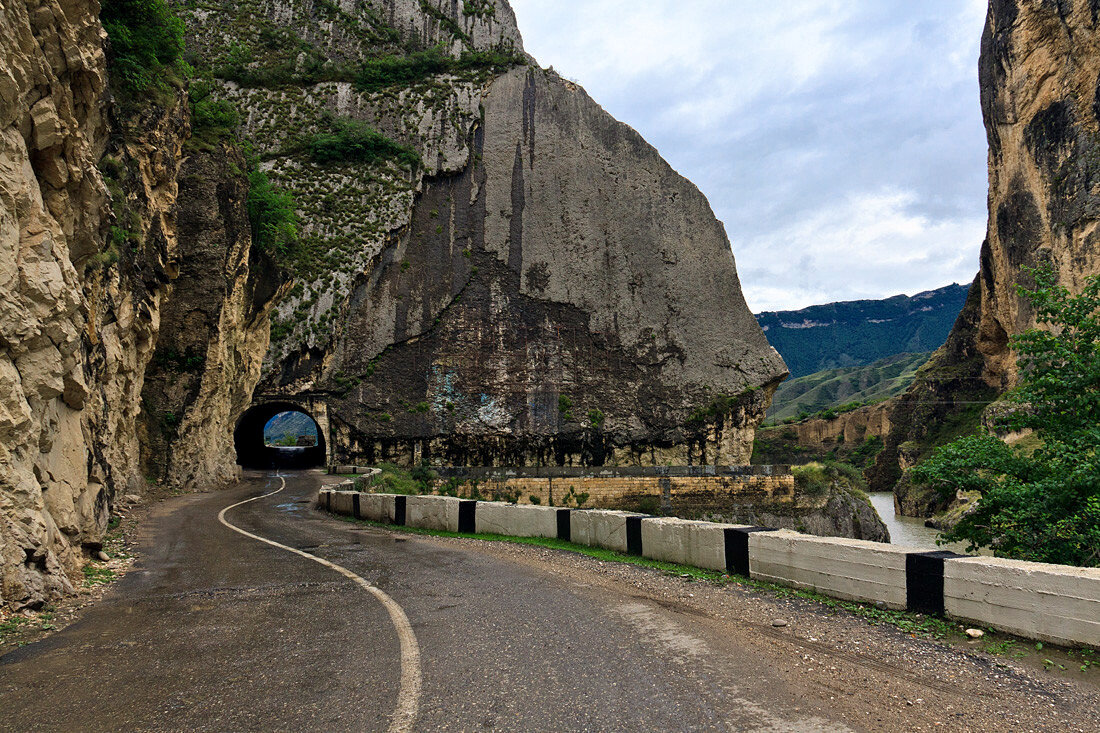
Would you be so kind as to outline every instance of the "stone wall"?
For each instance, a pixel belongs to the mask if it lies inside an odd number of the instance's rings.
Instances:
[[[736,506],[793,503],[795,495],[794,478],[787,467],[756,466],[706,470],[683,468],[614,471],[608,470],[594,472],[568,469],[518,470],[440,469],[436,489],[451,481],[462,495],[471,496],[475,490],[484,496],[515,496],[520,503],[536,503],[548,506],[582,505],[586,507],[622,509],[648,507],[674,513],[718,513],[732,511]]]

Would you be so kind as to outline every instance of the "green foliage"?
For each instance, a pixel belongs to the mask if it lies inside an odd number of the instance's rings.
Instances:
[[[463,0],[463,15],[482,18],[496,17],[496,7],[491,0]]]
[[[541,505],[542,502],[541,497],[534,495],[529,495],[529,500],[530,504],[537,506]]]
[[[372,163],[388,160],[395,160],[415,170],[421,165],[420,155],[413,149],[395,142],[375,130],[365,123],[348,118],[336,118],[329,116],[321,121],[328,127],[328,131],[314,135],[306,144],[313,160],[322,165],[351,162]]]
[[[777,390],[768,413],[769,421],[775,423],[789,421],[793,422],[811,417],[831,418],[903,393],[915,379],[919,368],[926,363],[930,354],[923,352],[890,356],[866,366],[834,369],[786,380]]]
[[[857,467],[864,468],[871,464],[884,447],[884,440],[879,436],[870,436],[862,444],[849,454],[847,458],[848,462]]]
[[[700,426],[707,422],[726,416],[738,407],[745,398],[756,392],[756,388],[751,388],[736,396],[720,395],[707,404],[698,408],[692,412],[687,421],[691,425]]]
[[[182,60],[184,45],[184,23],[172,11],[165,0],[102,0],[100,19],[108,35],[107,56],[112,80],[119,91],[131,96],[166,88],[171,74],[187,75]]]
[[[189,143],[191,147],[203,150],[212,150],[217,143],[233,137],[240,122],[239,112],[230,101],[215,98],[212,94],[213,87],[210,82],[203,80],[195,80],[188,89],[191,108],[192,137]]]
[[[205,353],[193,347],[180,351],[172,347],[165,347],[156,349],[153,361],[155,366],[164,371],[191,373],[200,371],[205,363]]]
[[[830,487],[832,483],[823,464],[815,462],[801,466],[791,467],[797,489],[806,494],[813,496],[819,496],[825,493]]]
[[[1004,427],[1016,430],[1031,429],[1042,445],[1031,453],[1015,450],[990,435],[965,437],[936,449],[929,459],[910,470],[912,480],[929,485],[947,499],[959,491],[981,491],[978,507],[944,535],[947,541],[968,540],[972,548],[991,547],[998,555],[1028,560],[1084,566],[1100,566],[1100,278],[1090,278],[1081,295],[1073,296],[1064,287],[1056,285],[1053,271],[1046,267],[1033,271],[1035,290],[1018,290],[1036,312],[1038,321],[1049,329],[1033,329],[1012,338],[1021,370],[1020,385],[1007,399],[1018,407],[1004,419]]]
[[[769,341],[783,357],[794,378],[834,369],[867,365],[883,358],[902,353],[931,352],[943,344],[966,300],[968,286],[953,285],[915,297],[898,296],[882,300],[841,302],[815,306],[797,311],[760,313],[757,317],[759,324],[768,328],[767,335]]]
[[[94,563],[88,563],[83,567],[84,583],[85,587],[92,587],[102,585],[109,583],[115,579],[116,573],[109,568],[98,565]]]
[[[560,395],[558,399],[559,414],[562,421],[567,422],[573,422],[573,416],[571,411],[573,404],[573,400],[568,395]]]
[[[426,462],[425,461],[413,468],[409,475],[411,479],[416,482],[422,493],[426,493],[430,492],[432,484],[438,476],[429,466]]]
[[[466,51],[457,60],[439,46],[405,55],[383,55],[365,61],[356,75],[355,84],[360,92],[376,92],[392,87],[408,87],[437,75],[446,74],[466,76],[472,73],[501,71],[526,62],[520,55],[508,50]]]
[[[297,227],[299,219],[295,209],[295,202],[292,196],[276,189],[265,172],[257,167],[249,172],[248,210],[251,227],[253,244],[274,257],[278,261],[284,261],[293,254],[297,244]]]
[[[588,411],[588,418],[592,428],[599,430],[602,426],[605,420],[605,416],[603,412],[597,408],[593,408]]]

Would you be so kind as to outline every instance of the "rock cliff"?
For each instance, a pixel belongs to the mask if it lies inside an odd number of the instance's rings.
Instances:
[[[700,191],[674,172],[637,133],[610,117],[577,86],[534,64],[524,53],[512,11],[504,1],[391,0],[170,4],[187,23],[186,60],[151,93],[124,99],[103,49],[111,47],[93,0],[8,0],[0,3],[0,602],[15,608],[40,605],[69,590],[85,555],[99,550],[111,509],[121,496],[146,492],[149,480],[178,488],[232,479],[237,473],[232,433],[250,404],[271,395],[322,406],[327,443],[342,457],[482,463],[747,463],[754,428],[786,368],[745,307],[727,237]],[[269,244],[248,208],[257,174],[293,195],[299,221],[297,242]],[[195,84],[213,88],[209,98],[236,108],[207,106],[226,133],[193,145],[192,123],[200,120]]]
[[[124,494],[141,494],[147,486],[142,464],[150,417],[142,397],[148,367],[156,350],[162,319],[173,325],[186,316],[165,308],[182,265],[176,221],[179,173],[189,132],[187,96],[177,85],[130,107],[112,102],[98,2],[60,2],[0,2],[0,383],[0,601],[12,607],[39,606],[70,590],[86,553],[98,551],[113,504]],[[213,414],[230,423],[250,396],[266,344],[267,323],[245,322],[249,242],[246,228],[234,259],[236,286],[224,293],[223,319],[209,332],[211,344],[252,353],[255,361],[207,358],[222,369],[223,393],[234,394],[236,402],[220,395],[179,417],[210,421]],[[223,470],[216,478],[234,473],[231,454],[191,450],[179,441],[192,475],[215,464]],[[172,478],[186,479],[186,468]]]
[[[185,11],[191,48],[202,49],[200,66],[219,82],[219,93],[241,109],[245,130],[273,179],[293,193],[303,214],[303,245],[290,264],[299,283],[279,305],[260,395],[324,400],[332,450],[341,459],[487,464],[570,463],[739,463],[748,461],[754,428],[786,369],[744,305],[728,240],[701,192],[671,169],[638,134],[606,113],[577,86],[537,66],[526,56],[508,3],[358,2],[327,10],[309,2],[264,9],[226,4]],[[350,143],[373,136],[386,154],[363,156]],[[326,154],[330,142],[343,154]]]
[[[968,302],[944,348],[937,353],[891,417],[893,428],[871,478],[876,486],[889,488],[909,462],[919,459],[932,444],[961,425],[978,426],[982,405],[1016,384],[1016,360],[1009,346],[1009,337],[1035,325],[1034,315],[1016,292],[1016,284],[1029,284],[1027,270],[1045,262],[1053,265],[1060,283],[1076,292],[1086,277],[1100,273],[1100,156],[1100,97],[1100,5],[1094,0],[991,0],[982,45],[980,69],[982,108],[989,141],[989,217],[987,239],[982,248],[979,273]],[[904,486],[898,502],[907,513],[927,512],[926,502],[918,497],[909,498]]]

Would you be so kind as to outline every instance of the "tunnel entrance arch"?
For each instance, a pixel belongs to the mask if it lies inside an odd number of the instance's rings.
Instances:
[[[326,465],[328,443],[327,436],[322,422],[311,408],[299,403],[283,400],[275,400],[253,405],[239,419],[234,431],[234,442],[238,464],[245,468],[254,469],[289,468],[308,468]],[[316,429],[316,443],[311,446],[282,446],[268,445],[265,439],[265,428],[270,420],[283,412],[295,412],[303,414],[312,421]]]

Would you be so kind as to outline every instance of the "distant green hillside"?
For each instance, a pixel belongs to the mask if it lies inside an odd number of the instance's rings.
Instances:
[[[912,296],[899,295],[888,299],[843,302],[814,306],[799,311],[767,312],[756,315],[758,320],[770,342],[784,358],[794,378],[839,368],[864,366],[895,354],[932,352],[943,344],[965,302],[968,286],[957,284]]]
[[[826,409],[835,409],[845,404],[877,402],[897,395],[904,391],[914,379],[917,369],[929,359],[930,352],[894,355],[862,367],[851,367],[824,371],[785,381],[776,394],[768,414],[769,421],[775,422],[812,415]]]
[[[272,445],[280,443],[290,445],[296,444],[298,437],[307,436],[316,439],[317,435],[317,426],[311,418],[303,413],[294,411],[281,412],[269,420],[264,429],[265,443]]]

